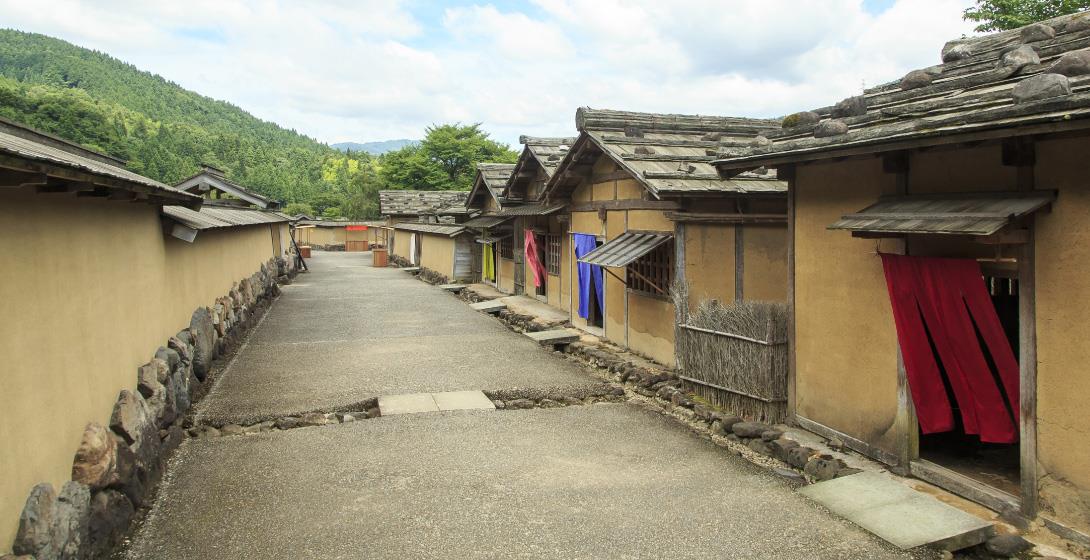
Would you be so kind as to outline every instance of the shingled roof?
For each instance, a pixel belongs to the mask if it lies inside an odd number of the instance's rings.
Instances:
[[[406,190],[384,190],[379,192],[380,206],[380,213],[385,216],[453,215],[466,214],[468,210],[465,205],[469,191],[428,191]]]
[[[570,148],[576,141],[577,137],[557,137],[551,138],[535,137],[523,135],[519,140],[524,146],[523,150],[511,174],[504,191],[504,196],[509,199],[524,199],[527,185],[536,178],[539,170],[543,171],[546,180],[550,179]]]
[[[274,211],[280,207],[280,203],[227,179],[223,171],[210,165],[204,164],[200,172],[176,184],[175,189],[200,195],[214,189],[257,207]]]
[[[1084,12],[990,35],[948,42],[940,52],[944,63],[908,73],[902,80],[878,86],[834,105],[785,117],[784,127],[752,140],[749,145],[724,148],[715,164],[724,175],[761,166],[970,140],[975,136],[995,138],[1039,131],[1090,126],[1090,13]]]
[[[722,147],[749,146],[758,136],[779,128],[782,123],[776,120],[688,115],[656,114],[594,109],[582,107],[576,113],[576,125],[580,135],[560,164],[547,185],[546,194],[551,200],[569,196],[587,174],[600,154],[608,155],[617,165],[629,173],[655,197],[729,193],[738,194],[781,194],[786,192],[786,183],[776,179],[774,174],[747,174],[729,179],[722,179],[711,164]]]
[[[197,209],[202,203],[200,197],[179,191],[163,183],[127,170],[124,161],[88,149],[58,137],[0,118],[0,168],[11,170],[11,184],[35,186],[39,192],[74,192],[79,196],[107,196],[147,202],[154,205],[171,204]]]
[[[474,184],[466,199],[466,206],[483,207],[485,195],[490,195],[502,204],[504,189],[515,168],[515,164],[497,163],[478,163]]]

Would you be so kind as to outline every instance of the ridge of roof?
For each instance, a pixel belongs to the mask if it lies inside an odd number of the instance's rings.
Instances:
[[[779,180],[772,172],[746,174],[728,178],[721,178],[711,164],[721,147],[748,145],[756,138],[780,127],[781,120],[695,115],[661,114],[582,108],[575,115],[580,134],[546,183],[545,196],[550,199],[557,196],[566,196],[576,185],[597,153],[605,154],[619,167],[627,172],[656,198],[667,196],[730,195],[785,195],[787,183]],[[582,169],[571,177],[566,177],[568,170]]]
[[[911,140],[933,143],[950,142],[959,135],[989,129],[1016,129],[1024,125],[1059,122],[1076,127],[1075,120],[1090,119],[1090,12],[1080,12],[1001,32],[946,42],[940,53],[942,63],[909,72],[902,79],[875,86],[833,105],[790,115],[784,119],[784,127],[752,140],[746,146],[725,146],[713,163],[724,174],[757,166],[822,158],[821,154],[850,149],[861,152],[882,151],[881,146]]]
[[[470,191],[460,191],[442,190],[430,191],[408,190],[379,190],[380,214],[386,215],[456,214],[463,214],[467,212],[465,205]]]

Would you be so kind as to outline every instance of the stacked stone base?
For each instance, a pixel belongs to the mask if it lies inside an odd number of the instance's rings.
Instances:
[[[607,350],[574,342],[566,347],[566,352],[594,367],[601,369],[613,381],[624,384],[626,390],[642,397],[648,403],[689,424],[693,429],[729,446],[741,446],[754,454],[776,460],[784,464],[768,463],[770,467],[792,467],[802,472],[788,477],[802,480],[806,477],[817,482],[860,472],[850,468],[841,460],[808,447],[802,446],[771,426],[757,422],[748,422],[737,416],[717,409],[709,404],[699,402],[690,394],[683,390],[682,380],[671,370],[654,368],[632,363]]]
[[[290,278],[296,271],[285,259],[275,258],[262,265],[259,271],[237,283],[228,294],[216,300],[212,306],[195,310],[189,326],[164,342],[148,363],[138,368],[135,391],[121,389],[107,427],[95,421],[87,424],[72,464],[72,478],[57,492],[49,482],[34,486],[25,504],[12,552],[41,560],[76,560],[108,557],[129,530],[132,523],[151,502],[167,459],[185,437],[186,414],[211,384],[212,361],[234,349],[244,333],[254,325],[273,297],[279,294],[277,278]]]

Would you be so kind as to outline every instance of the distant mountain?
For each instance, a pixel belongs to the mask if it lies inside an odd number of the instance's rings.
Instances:
[[[0,28],[0,117],[20,122],[128,161],[129,169],[171,185],[197,172],[203,162],[227,171],[228,177],[271,197],[288,202],[330,203],[348,183],[352,167],[343,154],[313,139],[258,118],[229,103],[205,97],[110,56],[43,35]]]
[[[341,151],[365,152],[374,155],[380,155],[384,153],[397,150],[409,145],[416,144],[417,141],[406,139],[390,140],[360,143],[358,142],[344,142],[332,144],[331,147]]]

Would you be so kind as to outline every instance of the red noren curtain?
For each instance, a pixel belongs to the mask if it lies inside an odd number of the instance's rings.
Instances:
[[[952,408],[941,376],[944,370],[961,415],[964,432],[979,435],[982,442],[1012,443],[1018,440],[1019,388],[1018,365],[985,286],[979,266],[974,260],[913,257],[883,254],[883,264],[908,381],[922,431],[926,434],[953,430],[955,425]],[[996,382],[981,345],[981,339],[991,357],[1003,389]]]

